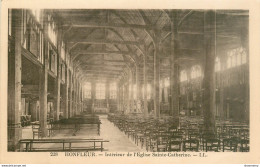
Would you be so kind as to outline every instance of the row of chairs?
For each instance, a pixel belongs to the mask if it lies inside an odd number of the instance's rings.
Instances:
[[[175,124],[176,120],[173,119],[161,120],[151,117],[145,118],[136,116],[122,115],[109,115],[108,119],[116,126],[122,131],[138,145],[145,146],[147,151],[235,151],[233,152],[239,151],[243,152],[245,151],[249,151],[249,133],[248,128],[237,128],[235,129],[229,128],[229,131],[225,126],[221,126],[221,128],[215,132],[211,133],[204,130],[200,123],[194,124],[194,122],[187,122],[185,127],[181,127]]]

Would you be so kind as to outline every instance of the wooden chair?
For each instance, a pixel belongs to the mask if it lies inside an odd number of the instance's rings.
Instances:
[[[200,140],[202,144],[203,151],[205,151],[206,150],[205,145],[206,147],[206,143],[208,139],[216,139],[215,134],[211,132],[205,131],[205,133],[204,131],[200,137]]]
[[[249,141],[249,139],[242,139],[240,142],[241,145],[240,150],[242,152],[249,152],[250,148]]]
[[[238,140],[240,140],[236,137],[231,137],[233,138],[227,138],[223,139],[223,142],[222,149],[224,153],[226,149],[227,152],[228,151],[237,152],[238,144]]]
[[[178,152],[182,151],[182,141],[169,141],[169,142],[168,146],[169,144],[168,151],[171,152]]]
[[[207,138],[209,139],[205,139],[205,144],[206,152],[211,151],[218,152],[220,147],[220,141],[218,139],[214,138]]]
[[[34,140],[36,135],[38,138],[39,139],[40,138],[42,133],[40,127],[40,126],[41,125],[36,124],[32,125],[33,138]]]
[[[198,152],[199,148],[199,140],[197,139],[188,139],[190,140],[185,140],[183,143],[183,147],[184,151],[194,151]]]
[[[158,135],[157,138],[157,152],[166,152],[167,151],[168,143],[168,136],[166,135]]]
[[[148,139],[148,146],[150,151],[157,151],[155,150],[157,147],[157,136],[159,135],[157,131],[155,130],[156,131],[151,131]]]

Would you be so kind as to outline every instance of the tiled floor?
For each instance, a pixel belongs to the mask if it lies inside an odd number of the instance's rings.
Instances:
[[[108,143],[104,143],[104,148],[109,151],[114,152],[118,151],[118,152],[122,151],[123,152],[134,152],[145,151],[145,149],[140,149],[142,148],[138,146],[122,132],[109,121],[107,120],[107,116],[105,115],[100,115],[99,117],[102,123],[100,129],[100,137],[97,133],[97,129],[96,125],[83,126],[74,136],[73,134],[73,130],[61,130],[60,132],[56,132],[56,135],[55,135],[50,138],[95,138],[107,140],[109,141]],[[28,126],[23,128],[22,133],[22,137],[23,139],[28,138],[32,138],[32,126]],[[54,143],[53,146],[55,147]]]

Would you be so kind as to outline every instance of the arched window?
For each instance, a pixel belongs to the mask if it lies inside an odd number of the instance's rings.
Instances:
[[[241,55],[240,54],[236,54],[237,61],[236,59],[237,66],[241,65]]]
[[[92,98],[91,97],[91,83],[87,82],[85,85],[84,89],[85,89],[84,97],[88,99]]]
[[[241,64],[246,64],[247,60],[247,56],[246,51],[244,48],[241,52],[241,55],[242,59]]]
[[[166,79],[165,77],[165,82],[164,86],[167,87],[171,86],[170,85],[170,80],[168,76]]]
[[[221,70],[220,59],[217,57],[216,56],[215,63],[215,72],[217,72]]]
[[[117,84],[115,83],[111,84],[110,85],[110,99],[116,99],[117,95]]]
[[[191,70],[191,77],[192,79],[197,78],[201,76],[201,69],[199,65],[196,65],[192,67]]]
[[[227,67],[228,68],[239,66],[246,63],[248,61],[246,60],[247,58],[246,52],[244,48],[240,47],[241,48],[234,49],[228,52]]]
[[[180,81],[182,82],[187,80],[187,74],[185,70],[182,70],[180,74]]]
[[[56,46],[57,44],[57,37],[56,28],[56,24],[55,24],[51,15],[48,15],[48,35],[52,43]]]
[[[65,60],[65,44],[63,40],[61,43],[61,56],[62,60]]]
[[[105,88],[105,84],[101,83],[98,83],[96,86],[96,99],[105,99],[105,95],[106,89]]]

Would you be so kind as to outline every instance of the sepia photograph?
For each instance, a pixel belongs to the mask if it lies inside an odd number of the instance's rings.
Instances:
[[[65,157],[127,157],[143,158],[178,157],[186,158],[207,157],[213,153],[220,155],[232,152],[232,156],[250,154],[252,146],[250,94],[251,90],[250,65],[250,57],[249,23],[251,15],[249,9],[204,9],[160,8],[156,9],[128,8],[86,8],[10,7],[6,16],[7,22],[7,35],[0,38],[6,38],[7,56],[7,81],[7,102],[6,121],[5,127],[7,134],[4,138],[6,142],[1,144],[7,149],[7,153],[16,153],[16,156],[30,154],[26,152],[48,153],[48,156],[58,158],[61,154]]]

